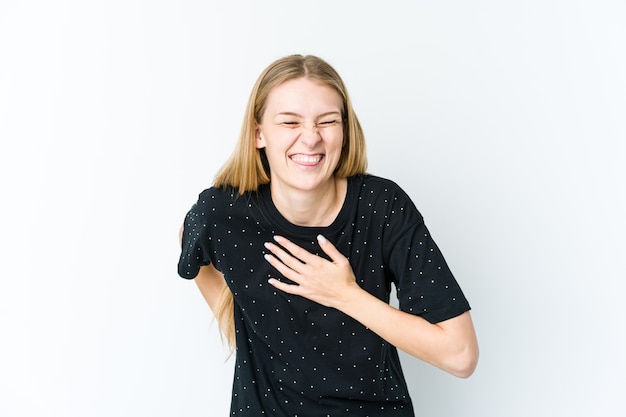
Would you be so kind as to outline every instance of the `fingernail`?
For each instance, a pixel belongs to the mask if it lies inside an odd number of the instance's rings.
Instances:
[[[319,243],[326,243],[327,241],[327,239],[323,236],[321,234],[317,236],[317,239]]]

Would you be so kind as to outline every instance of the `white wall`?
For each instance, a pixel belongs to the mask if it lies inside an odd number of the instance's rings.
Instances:
[[[622,416],[624,360],[625,223],[626,5],[622,0],[386,2],[198,1],[7,1],[0,3],[0,243],[0,416],[227,416],[232,370],[208,310],[193,283],[176,278],[177,232],[184,214],[230,152],[238,132],[247,95],[258,73],[275,58],[292,53],[313,53],[325,58],[343,74],[368,137],[371,172],[397,180],[414,198],[470,300],[482,350],[479,368],[469,380],[460,380],[403,356],[414,400],[420,416]]]

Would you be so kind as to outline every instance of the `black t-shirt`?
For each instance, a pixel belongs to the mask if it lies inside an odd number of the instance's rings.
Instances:
[[[350,261],[359,286],[388,303],[393,283],[396,288],[400,309],[435,323],[457,316],[471,308],[426,227],[421,215],[405,192],[392,181],[369,175],[349,177],[346,199],[335,221],[329,227],[305,227],[292,224],[281,215],[272,202],[269,185],[261,186],[258,191],[239,195],[234,190],[211,188],[203,191],[185,218],[182,251],[178,266],[179,276],[193,279],[202,265],[213,264],[223,275],[235,299],[236,358],[231,410],[231,416],[315,417],[356,415],[360,416],[413,417],[413,409],[395,347],[344,313],[300,297],[280,292],[266,281],[271,277],[287,280],[262,257],[267,252],[263,244],[272,240],[273,235],[281,235],[313,253],[326,257],[315,238],[321,233]]]

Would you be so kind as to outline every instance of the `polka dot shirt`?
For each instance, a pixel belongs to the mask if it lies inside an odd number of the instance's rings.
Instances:
[[[336,220],[329,227],[302,227],[288,222],[272,203],[269,186],[263,186],[256,192],[239,195],[233,190],[211,188],[203,191],[185,218],[182,250],[178,266],[178,275],[188,279],[194,278],[202,265],[213,264],[223,275],[235,298],[236,354],[231,409],[231,416],[313,417],[362,416],[408,417],[415,416],[396,349],[357,321],[337,310],[325,307],[304,298],[283,293],[266,282],[272,276],[289,282],[262,257],[266,252],[263,244],[276,235],[283,235],[316,255],[325,256],[315,238],[321,233],[349,259],[360,286],[380,299],[389,302],[391,289],[396,288],[400,309],[434,323],[454,317],[468,310],[470,306],[425,226],[421,215],[405,192],[393,182],[379,177],[364,175],[349,178],[346,200]]]

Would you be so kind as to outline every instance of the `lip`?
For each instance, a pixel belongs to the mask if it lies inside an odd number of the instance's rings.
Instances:
[[[295,153],[288,156],[290,160],[298,165],[308,167],[313,167],[319,165],[322,160],[324,159],[325,155],[323,154],[311,154]]]

